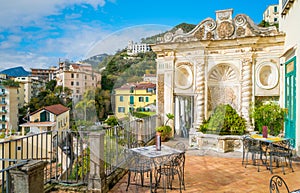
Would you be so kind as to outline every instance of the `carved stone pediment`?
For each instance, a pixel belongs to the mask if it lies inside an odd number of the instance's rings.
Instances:
[[[162,39],[161,43],[172,42],[183,42],[203,40],[214,40],[233,39],[245,37],[262,36],[270,36],[280,34],[275,26],[267,27],[260,27],[255,24],[247,15],[243,14],[237,14],[232,20],[232,9],[227,10],[217,11],[216,21],[212,18],[208,18],[199,23],[193,30],[187,33],[180,33],[176,32],[174,33],[170,32],[166,33]]]

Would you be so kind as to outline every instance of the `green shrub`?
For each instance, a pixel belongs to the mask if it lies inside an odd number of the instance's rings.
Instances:
[[[215,108],[214,112],[209,118],[209,119],[204,121],[202,125],[200,125],[199,131],[203,132],[204,133],[212,133],[222,135],[241,135],[245,133],[246,127],[246,120],[240,116],[238,114],[235,109],[234,109],[228,104],[221,104]]]
[[[277,135],[283,130],[284,120],[286,112],[286,109],[280,107],[277,103],[273,102],[266,102],[266,103],[255,105],[255,107],[251,109],[251,116],[254,120],[255,126],[255,130],[260,132],[261,134],[262,130],[263,125],[264,126],[268,126],[268,132],[272,135]]]

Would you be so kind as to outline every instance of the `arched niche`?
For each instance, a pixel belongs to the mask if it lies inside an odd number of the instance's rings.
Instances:
[[[207,79],[208,81],[208,89],[207,106],[208,112],[210,112],[214,110],[219,104],[229,104],[238,111],[239,103],[238,105],[239,99],[238,101],[240,94],[240,87],[238,70],[233,66],[229,64],[218,64],[209,71]]]

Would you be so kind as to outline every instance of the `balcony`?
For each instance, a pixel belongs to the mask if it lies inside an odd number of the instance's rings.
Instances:
[[[295,0],[282,0],[282,13],[281,14],[282,16],[287,14],[292,5],[293,5],[294,1]]]
[[[0,110],[0,114],[6,114],[7,112],[7,110]]]
[[[2,101],[1,100],[0,105],[6,105],[8,103],[4,101]]]
[[[0,123],[6,123],[8,121],[6,119],[2,119],[1,118]]]

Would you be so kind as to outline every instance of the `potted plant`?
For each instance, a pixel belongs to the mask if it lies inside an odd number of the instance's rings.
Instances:
[[[255,130],[260,132],[258,133],[262,133],[262,131],[263,127],[267,126],[268,130],[268,133],[275,136],[279,134],[283,129],[284,122],[284,118],[287,111],[286,109],[280,107],[277,103],[273,102],[268,102],[263,104],[255,105],[251,110],[251,116],[254,120],[255,126]]]
[[[172,129],[171,126],[170,126],[166,124],[170,121],[168,120],[172,120],[174,119],[174,115],[170,113],[166,114],[167,118],[166,122],[162,125],[156,128],[156,132],[158,132],[160,134],[162,142],[163,141],[164,141],[168,138],[170,137]]]

